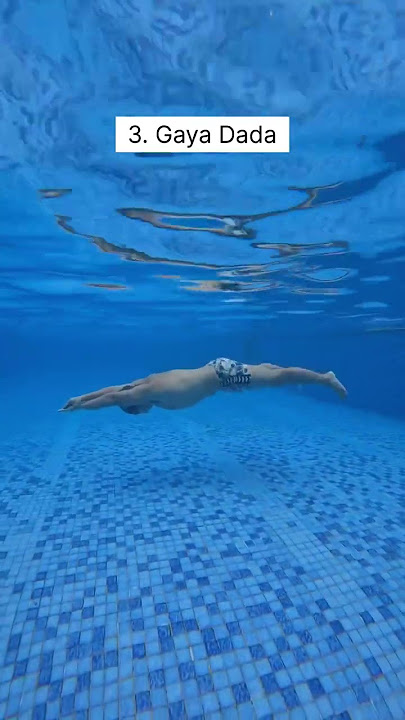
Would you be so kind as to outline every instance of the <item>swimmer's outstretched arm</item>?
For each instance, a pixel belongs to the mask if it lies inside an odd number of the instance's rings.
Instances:
[[[83,395],[75,397],[70,398],[65,404],[58,412],[66,411],[70,411],[76,409],[83,403],[97,398],[104,395],[113,392],[118,391],[125,386],[120,385],[103,388],[99,390]]]
[[[150,378],[141,378],[123,385],[118,385],[106,387],[96,391],[69,399],[63,407],[58,412],[66,412],[81,409],[84,404],[109,394],[129,390],[144,384]]]
[[[152,384],[149,379],[142,379],[126,385],[114,386],[81,396],[68,401],[61,411],[83,410],[95,410],[108,407],[116,406],[124,408],[139,404],[144,404],[148,402],[151,396]]]

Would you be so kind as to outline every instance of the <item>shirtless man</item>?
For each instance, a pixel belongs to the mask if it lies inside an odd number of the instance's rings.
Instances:
[[[221,390],[257,389],[295,384],[315,384],[327,386],[336,391],[342,399],[347,396],[347,391],[331,371],[323,374],[300,368],[291,367],[287,368],[265,363],[257,365],[244,364],[225,358],[219,358],[198,369],[173,370],[151,375],[143,379],[136,380],[128,384],[108,387],[91,393],[70,399],[59,411],[64,412],[79,410],[95,410],[108,407],[116,406],[125,412],[134,415],[145,413],[155,406],[163,409],[172,410],[190,407]]]

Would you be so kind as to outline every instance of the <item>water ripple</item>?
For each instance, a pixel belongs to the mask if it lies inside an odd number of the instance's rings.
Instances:
[[[378,308],[385,307],[387,320],[405,316],[403,294],[395,293],[405,248],[403,197],[405,166],[405,62],[403,17],[393,4],[380,0],[359,4],[348,2],[227,3],[137,0],[101,0],[97,3],[7,0],[0,11],[1,66],[0,71],[0,121],[6,129],[0,155],[6,220],[0,228],[4,284],[0,299],[1,308],[25,307],[35,318],[44,316],[43,297],[57,312],[69,293],[86,313],[91,296],[103,317],[114,319],[111,303],[177,308],[184,313],[196,313],[196,291],[206,310],[226,298],[231,313],[241,301],[249,305],[248,318],[302,318],[327,314],[331,321],[357,322],[360,329],[375,319]],[[291,114],[292,148],[290,155],[180,155],[164,153],[115,154],[113,149],[114,115],[262,115]],[[319,307],[308,310],[307,303],[319,302]]]

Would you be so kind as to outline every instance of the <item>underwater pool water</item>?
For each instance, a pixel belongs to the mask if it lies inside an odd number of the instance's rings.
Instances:
[[[1,168],[0,407],[0,718],[26,720],[87,719],[206,720],[401,720],[405,715],[404,538],[403,495],[405,467],[404,294],[405,10],[390,0],[357,3],[241,2],[198,3],[115,0],[93,3],[9,0],[0,12],[2,56],[0,75]],[[68,397],[171,368],[198,367],[218,356],[335,372],[350,391],[345,403],[324,388],[311,386],[218,395],[179,413],[158,410],[135,418],[113,409],[92,413],[56,414]],[[114,153],[114,117],[123,116],[288,116],[292,119],[290,154]]]

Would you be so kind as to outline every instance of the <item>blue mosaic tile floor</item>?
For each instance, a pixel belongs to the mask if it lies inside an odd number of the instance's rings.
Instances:
[[[267,405],[253,406],[251,397],[213,400],[184,413],[155,413],[138,420],[115,411],[52,418],[48,425],[26,428],[2,443],[0,511],[0,718],[26,720],[87,719],[224,720],[369,720],[405,717],[405,629],[404,616],[403,499],[405,424],[285,394],[273,394]]]

